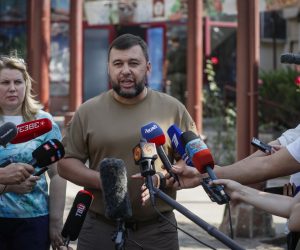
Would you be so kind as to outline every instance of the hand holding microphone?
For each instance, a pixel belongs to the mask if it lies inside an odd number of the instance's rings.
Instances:
[[[37,182],[40,178],[39,176],[35,176],[31,175],[22,182],[20,184],[12,185],[8,185],[6,189],[7,192],[13,192],[19,194],[24,194],[29,193],[33,191],[35,186],[36,186]]]
[[[203,182],[202,185],[205,190],[209,196],[211,200],[216,202],[219,204],[224,204],[229,202],[230,198],[224,191],[223,187],[221,185],[211,186],[210,184],[212,180],[216,180],[217,178],[215,174],[212,169],[214,168],[214,161],[212,156],[209,150],[206,145],[196,134],[191,131],[187,131],[182,133],[180,137],[183,144],[188,155],[196,169],[202,174],[206,173],[210,176],[207,178],[203,178]]]
[[[26,180],[34,171],[34,168],[31,166],[27,164],[19,163],[11,163],[5,167],[0,168],[0,184],[9,185],[15,184],[19,184]]]

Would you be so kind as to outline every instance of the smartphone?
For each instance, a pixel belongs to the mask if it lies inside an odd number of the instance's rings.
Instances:
[[[251,144],[256,147],[260,150],[267,154],[271,154],[272,150],[272,146],[268,145],[269,144],[264,143],[257,138],[253,137],[251,141]]]

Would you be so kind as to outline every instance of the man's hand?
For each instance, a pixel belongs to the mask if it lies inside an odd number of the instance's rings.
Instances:
[[[147,189],[145,182],[141,187],[141,196],[142,206],[145,206],[148,202],[150,199],[150,194],[148,188]],[[156,174],[152,176],[152,178],[153,186],[159,188],[159,176]],[[144,178],[139,172],[138,174],[132,175],[131,178],[135,179],[139,179],[144,180]]]
[[[19,184],[23,182],[34,172],[34,168],[30,165],[23,163],[12,163],[7,166],[3,168],[0,168],[0,184],[9,185],[15,184]]]
[[[186,164],[183,160],[179,160],[172,168],[172,173],[173,171],[177,175],[179,179],[180,185],[168,174],[166,174],[167,181],[166,182],[167,187],[172,187],[177,189],[181,189],[192,188],[199,186],[202,182],[204,175],[201,175],[196,168],[186,165]]]

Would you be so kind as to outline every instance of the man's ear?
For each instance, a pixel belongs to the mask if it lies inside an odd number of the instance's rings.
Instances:
[[[147,63],[147,71],[148,75],[150,72],[151,74],[152,66],[150,62],[149,60]]]

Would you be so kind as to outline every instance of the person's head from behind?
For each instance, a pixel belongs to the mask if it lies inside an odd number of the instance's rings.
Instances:
[[[0,59],[0,115],[22,115],[25,121],[32,120],[37,112],[41,107],[37,101],[33,99],[31,92],[32,84],[32,80],[27,70],[24,60],[15,56],[1,56]]]
[[[180,45],[180,40],[178,36],[177,35],[173,35],[170,40],[171,46],[174,48],[178,48]]]
[[[144,40],[137,36],[130,34],[125,34],[118,37],[111,43],[108,54],[108,73],[111,84],[113,89],[119,96],[127,98],[133,98],[139,95],[144,89],[147,84],[147,75],[151,69],[151,65],[149,61],[149,57],[146,44]]]

